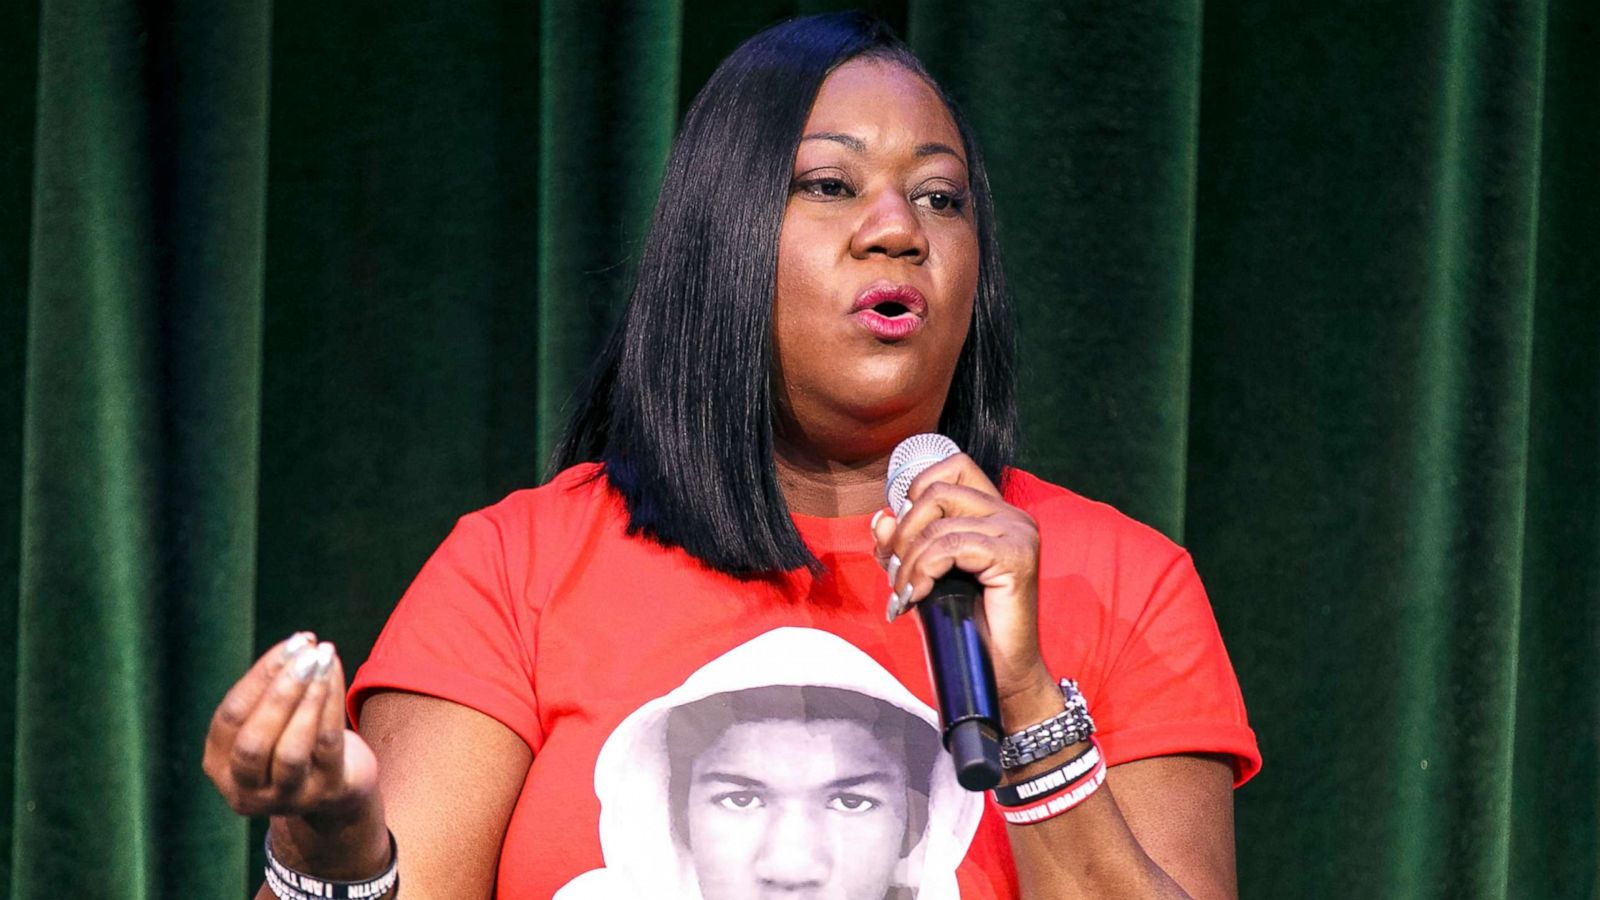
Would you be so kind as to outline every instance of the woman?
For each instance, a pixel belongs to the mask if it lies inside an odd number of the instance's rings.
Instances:
[[[268,847],[286,870],[339,880],[373,879],[397,856],[407,897],[584,897],[601,877],[608,896],[711,896],[724,881],[746,896],[944,896],[925,873],[953,869],[959,897],[1230,896],[1234,893],[1231,787],[1252,775],[1260,761],[1206,598],[1185,552],[1118,513],[1008,467],[1015,449],[1009,318],[984,170],[971,135],[915,58],[875,20],[845,14],[789,22],[754,37],[719,67],[688,113],[674,147],[631,303],[562,446],[552,482],[465,517],[413,583],[350,689],[349,711],[361,734],[343,730],[341,668],[330,646],[300,635],[263,657],[222,702],[207,740],[206,770],[237,811],[273,815]],[[755,715],[755,726],[715,736],[716,765],[690,778],[683,821],[735,821],[723,831],[670,830],[679,888],[615,857],[627,849],[601,841],[618,810],[603,761],[630,740],[637,712],[704,679],[714,663],[801,628],[848,648],[782,663],[823,681],[863,655],[925,702],[932,700],[917,627],[900,615],[952,567],[976,574],[1005,726],[1025,751],[1005,773],[1010,789],[936,850],[896,851],[886,877],[851,876],[869,815],[891,808],[909,780],[877,797],[855,788],[891,777],[866,764],[883,754],[837,715]],[[966,449],[919,475],[900,519],[881,510],[887,456],[903,437],[938,429]],[[1099,729],[1096,745],[1079,719],[1035,749],[1028,726],[1065,721],[1078,699],[1056,679],[1075,678]],[[715,849],[731,834],[763,835],[737,865]]]

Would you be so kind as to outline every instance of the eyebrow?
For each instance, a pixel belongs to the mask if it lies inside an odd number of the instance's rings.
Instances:
[[[866,784],[886,785],[894,781],[893,776],[887,772],[874,771],[854,776],[838,779],[828,783],[829,789],[842,789],[860,786]]]
[[[701,783],[723,783],[735,785],[746,788],[762,788],[766,786],[762,781],[733,773],[720,771],[711,771],[700,774],[695,780]]]
[[[837,142],[857,153],[864,153],[867,147],[864,141],[852,135],[836,132],[816,132],[803,136],[802,141],[817,140],[825,140]],[[914,152],[918,158],[941,154],[948,154],[966,166],[966,160],[953,148],[946,144],[937,142],[929,142],[917,145]]]
[[[817,132],[803,136],[802,141],[817,140],[825,140],[837,142],[858,153],[865,152],[865,143],[860,139],[851,135],[837,132]]]
[[[749,789],[761,789],[767,786],[764,781],[735,773],[722,771],[707,771],[698,776],[695,781],[703,784],[712,783],[729,784]],[[887,784],[894,780],[891,773],[878,771],[872,771],[864,773],[833,780],[827,783],[826,787],[830,789],[839,789],[855,787],[865,784]]]

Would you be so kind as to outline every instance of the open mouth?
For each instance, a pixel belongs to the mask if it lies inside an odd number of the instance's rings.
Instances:
[[[870,287],[859,295],[853,309],[853,315],[858,324],[880,341],[892,343],[906,339],[921,328],[928,311],[927,303],[919,291],[911,286],[880,282]]]
[[[858,295],[852,311],[857,313],[869,311],[886,318],[894,318],[908,315],[924,317],[928,309],[927,301],[918,290],[911,286],[880,281],[870,286]]]

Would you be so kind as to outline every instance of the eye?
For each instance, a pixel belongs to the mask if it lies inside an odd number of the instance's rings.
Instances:
[[[934,212],[946,215],[958,215],[966,208],[966,193],[949,190],[930,190],[915,196],[914,201]]]
[[[843,177],[833,174],[820,174],[798,180],[793,184],[793,192],[822,200],[841,199],[855,196],[854,188]]]
[[[761,798],[756,793],[749,791],[737,791],[721,794],[713,798],[712,802],[724,809],[736,811],[742,811],[757,808],[763,805]]]
[[[881,805],[878,801],[862,795],[850,793],[840,793],[829,799],[828,808],[847,813],[862,813],[876,808]]]
[[[790,194],[801,194],[814,200],[843,200],[856,195],[856,186],[850,183],[850,173],[837,167],[819,167],[800,173],[789,187]]]

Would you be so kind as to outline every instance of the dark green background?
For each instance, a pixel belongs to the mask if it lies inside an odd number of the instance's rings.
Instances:
[[[1158,526],[1193,549],[1232,653],[1267,766],[1237,797],[1240,883],[1245,897],[1596,897],[1600,862],[1600,262],[1600,5],[1591,0],[1212,2],[1165,0],[877,3],[965,106],[986,145],[1022,327],[1027,466]],[[173,873],[198,897],[243,895],[252,845],[198,768],[209,711],[257,651],[297,628],[314,628],[358,661],[412,574],[458,515],[535,481],[572,389],[625,292],[676,117],[719,58],[768,21],[836,4],[695,0],[619,3],[21,0],[0,5],[0,642],[0,853],[0,890],[22,897],[159,897]]]

